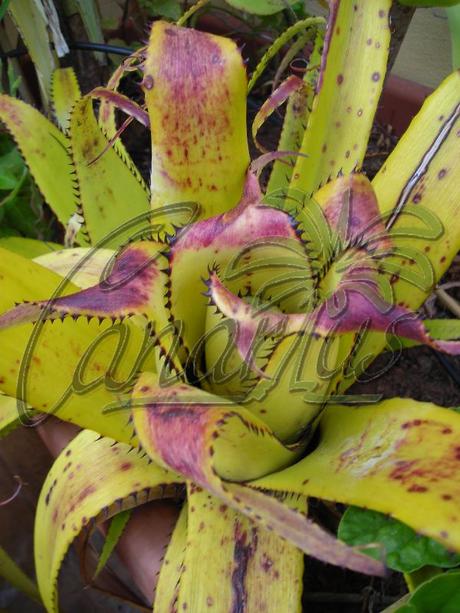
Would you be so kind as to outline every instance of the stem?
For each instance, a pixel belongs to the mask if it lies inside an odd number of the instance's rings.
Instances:
[[[21,176],[18,181],[16,185],[7,196],[0,201],[0,208],[11,202],[15,199],[23,185],[27,176],[28,176],[28,172],[27,168],[24,168]]]
[[[443,289],[439,288],[435,292],[437,297],[443,305],[445,307],[451,311],[457,318],[460,318],[460,304]]]
[[[209,0],[197,0],[197,2],[193,5],[177,20],[176,25],[179,26],[184,26],[190,17],[198,10],[209,2]]]

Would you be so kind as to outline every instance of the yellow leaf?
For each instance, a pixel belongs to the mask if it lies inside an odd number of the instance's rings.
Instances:
[[[460,146],[460,71],[456,71],[444,81],[426,101],[406,132],[373,181],[381,213],[386,217],[392,236],[401,252],[415,253],[416,259],[427,258],[432,267],[432,277],[425,280],[431,286],[439,280],[460,248],[460,234],[457,222],[460,218],[460,201],[458,197],[458,187],[460,180],[459,150]],[[413,283],[398,279],[394,285],[395,301],[404,301],[410,308],[418,308],[428,293]],[[399,257],[397,262],[404,270],[411,267],[411,259],[407,256],[404,262]],[[430,215],[441,224],[439,230]],[[424,236],[432,229],[431,238]],[[417,212],[422,219],[416,219]]]
[[[93,110],[92,101],[88,96],[77,102],[72,113],[70,123],[70,137],[72,152],[78,183],[80,201],[86,229],[93,244],[113,248],[124,243],[127,238],[132,238],[133,228],[124,225],[140,216],[140,224],[148,228],[148,196],[138,178],[111,147],[106,150],[107,140],[98,125]],[[109,240],[110,233],[114,234]]]
[[[148,458],[129,453],[130,447],[107,438],[100,438],[95,432],[83,431],[64,449],[54,463],[44,483],[38,503],[35,524],[34,550],[38,584],[45,607],[49,613],[57,611],[57,578],[65,555],[74,538],[87,526],[109,518],[122,510],[132,508],[151,500],[174,494],[174,486],[179,481],[175,475],[148,462]]]
[[[372,405],[354,408],[343,406],[330,406],[326,410],[320,424],[319,444],[308,456],[289,468],[251,483],[251,487],[290,492],[363,507],[386,513],[406,523],[416,531],[440,541],[448,548],[460,551],[460,415],[452,410],[408,399],[396,398]]]
[[[243,515],[224,504],[205,490],[188,483],[188,501],[187,544],[179,587],[178,610],[205,611],[209,608],[217,607],[222,611],[240,610],[273,612],[286,611],[293,612],[301,610],[300,604],[302,589],[303,553],[273,533],[258,527]],[[302,512],[306,511],[305,499],[285,500],[285,504],[294,506]]]
[[[67,132],[69,128],[71,111],[76,102],[81,96],[79,85],[73,68],[60,68],[54,71],[51,84],[51,91],[52,103],[54,115],[58,125],[63,132]]]
[[[16,142],[42,194],[62,224],[66,226],[70,218],[76,211],[77,205],[74,190],[74,177],[72,173],[72,161],[68,151],[69,142],[65,136],[48,120],[37,110],[21,101],[4,95],[0,95],[0,120],[4,123]]]
[[[292,176],[291,187],[309,195],[317,190],[320,185],[341,173],[348,174],[362,163],[384,79],[390,38],[388,19],[391,0],[358,0],[354,2],[331,2],[329,22],[322,59],[322,67],[317,86],[317,92],[300,151],[307,156],[298,158]]]
[[[238,203],[242,194],[246,171],[249,163],[246,129],[246,73],[240,53],[233,41],[191,29],[179,27],[160,21],[153,24],[144,67],[143,87],[151,125],[152,153],[151,182],[151,207],[155,208],[176,202],[191,201],[200,203],[204,218],[227,211]]]
[[[128,443],[133,435],[133,428],[127,422],[127,412],[123,409],[106,413],[108,406],[123,406],[123,394],[130,389],[139,368],[146,363],[154,368],[153,345],[149,343],[150,333],[148,329],[127,322],[113,325],[108,321],[101,323],[96,319],[89,321],[80,317],[76,322],[70,318],[64,321],[17,325],[0,331],[0,390],[12,397],[16,398],[38,410],[54,413],[60,418],[97,431]],[[0,311],[4,311],[17,301],[28,300],[35,301],[46,296],[52,297],[59,288],[58,294],[67,294],[77,289],[71,282],[62,280],[60,276],[32,261],[5,250],[0,250],[0,274],[3,278],[0,299]]]

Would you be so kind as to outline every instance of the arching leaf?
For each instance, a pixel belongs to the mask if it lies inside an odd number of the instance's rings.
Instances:
[[[72,161],[68,151],[68,142],[66,137],[48,120],[37,110],[21,101],[4,95],[0,95],[0,120],[4,122],[17,144],[42,194],[62,224],[66,226],[70,218],[76,211],[76,204],[74,177],[72,167]]]
[[[57,579],[65,554],[75,537],[84,529],[94,526],[95,522],[107,519],[125,509],[135,507],[147,501],[173,495],[178,479],[174,474],[149,463],[147,458],[129,453],[131,447],[106,438],[100,438],[95,432],[83,431],[62,451],[47,476],[39,498],[35,524],[35,558],[38,584],[45,607],[49,613],[57,611]]]
[[[289,468],[251,483],[251,487],[296,493],[373,509],[389,515],[405,523],[419,533],[434,539],[453,551],[460,552],[460,524],[457,520],[460,513],[459,499],[460,483],[458,438],[460,433],[460,415],[454,411],[430,404],[399,398],[361,407],[331,406],[326,409],[320,423],[320,442],[316,449],[306,457]]]

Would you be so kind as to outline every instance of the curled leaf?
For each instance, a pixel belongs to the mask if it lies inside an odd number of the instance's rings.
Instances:
[[[45,607],[50,613],[57,610],[57,579],[64,556],[75,537],[84,529],[94,527],[95,522],[107,519],[123,510],[129,509],[150,500],[173,495],[179,479],[173,474],[149,463],[147,458],[129,453],[130,447],[106,438],[102,438],[92,431],[83,431],[60,454],[47,476],[38,503],[35,527],[35,558],[38,584]]]
[[[454,411],[409,399],[397,398],[362,407],[327,406],[320,423],[320,442],[315,450],[296,464],[285,470],[251,483],[251,487],[291,492],[373,509],[388,514],[406,524],[419,533],[436,540],[452,551],[460,552],[460,524],[452,519],[458,517],[460,484],[458,467],[459,455],[460,415]]]
[[[275,465],[289,464],[302,449],[302,445],[289,447],[282,446],[260,419],[235,406],[221,407],[222,400],[198,389],[183,384],[162,388],[158,385],[156,376],[145,373],[140,379],[134,391],[134,424],[141,443],[151,458],[204,488],[269,531],[273,530],[304,551],[322,560],[369,574],[384,574],[383,565],[345,546],[298,511],[289,508],[276,499],[234,482],[249,479],[250,475],[271,473]]]

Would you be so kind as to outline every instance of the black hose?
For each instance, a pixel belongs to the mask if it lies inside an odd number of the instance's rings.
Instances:
[[[452,364],[447,356],[433,349],[432,351],[436,357],[440,364],[445,370],[454,382],[460,387],[460,373],[458,369]]]
[[[102,52],[102,53],[126,56],[130,55],[136,50],[132,48],[120,46],[111,45],[103,43],[99,43],[80,41],[76,41],[68,43],[69,48],[74,50],[91,51]],[[13,50],[0,53],[0,59],[3,60],[9,58],[16,58],[27,54],[28,52],[26,48],[19,48]]]

